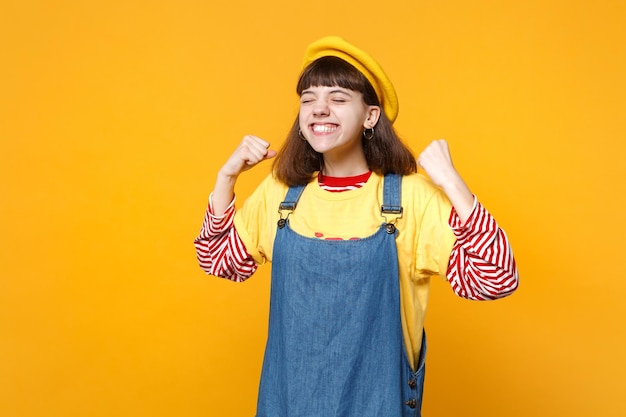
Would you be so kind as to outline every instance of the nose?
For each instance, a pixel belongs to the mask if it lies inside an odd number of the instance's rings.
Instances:
[[[324,100],[316,100],[313,107],[312,112],[313,110],[313,115],[318,116],[325,116],[329,114],[329,109],[326,101]]]

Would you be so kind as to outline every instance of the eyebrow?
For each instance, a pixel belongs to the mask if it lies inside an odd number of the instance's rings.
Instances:
[[[332,94],[339,93],[347,95],[351,97],[352,95],[349,89],[337,88],[332,90],[327,94]],[[307,89],[302,91],[301,96],[305,94],[315,94],[314,92],[309,89]]]

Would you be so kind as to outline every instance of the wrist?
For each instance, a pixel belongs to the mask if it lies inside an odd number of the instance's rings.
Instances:
[[[230,184],[234,185],[238,177],[238,174],[234,174],[229,172],[222,167],[218,172],[217,175],[217,183],[226,184]]]
[[[474,196],[471,191],[460,176],[457,177],[447,182],[441,187],[455,209],[463,224],[466,222],[470,215],[474,206]]]

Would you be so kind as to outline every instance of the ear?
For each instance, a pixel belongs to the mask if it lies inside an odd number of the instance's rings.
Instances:
[[[379,119],[381,112],[381,110],[379,106],[368,106],[367,118],[366,119],[364,123],[364,128],[368,129],[374,127],[377,123]]]

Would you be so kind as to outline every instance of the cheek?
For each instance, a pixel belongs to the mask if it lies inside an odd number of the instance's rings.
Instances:
[[[303,129],[303,127],[306,127],[306,123],[307,117],[306,111],[305,111],[301,108],[300,107],[298,118],[299,124],[301,129]]]

